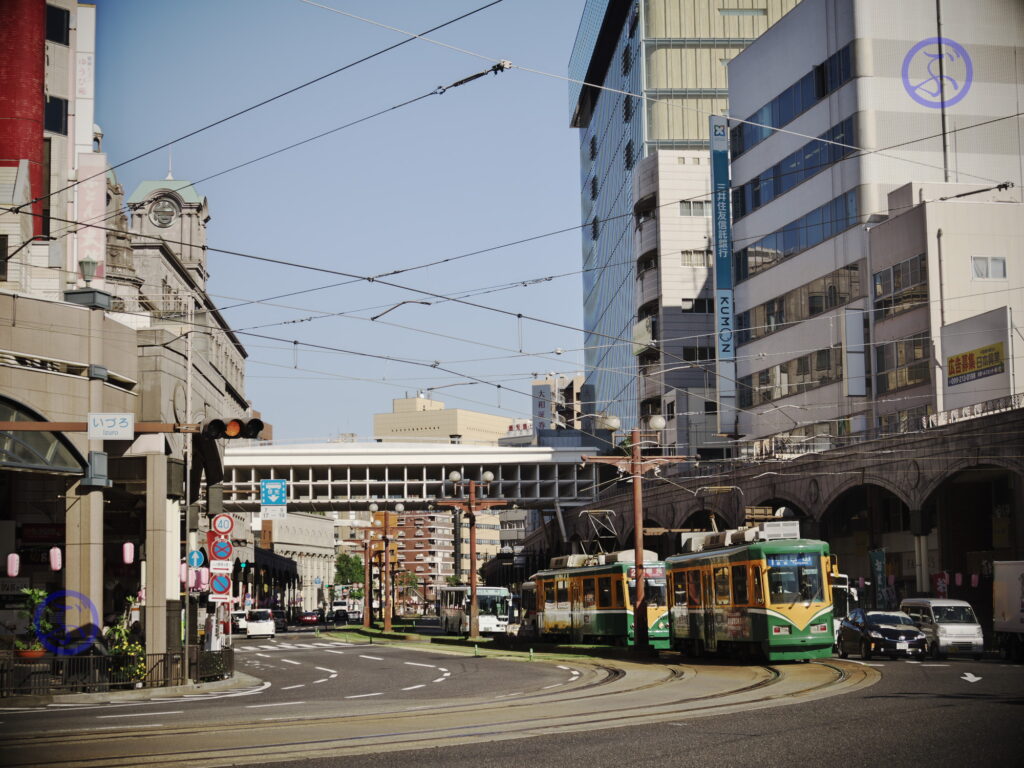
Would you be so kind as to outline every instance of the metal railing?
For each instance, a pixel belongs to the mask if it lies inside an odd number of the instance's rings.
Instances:
[[[188,680],[207,682],[231,677],[234,673],[234,650],[207,651],[192,648],[187,673],[184,652],[172,652],[161,654],[56,656],[47,654],[37,658],[28,658],[13,651],[0,652],[0,698],[21,695],[46,695],[76,693],[94,693],[141,688],[156,688],[185,684]]]

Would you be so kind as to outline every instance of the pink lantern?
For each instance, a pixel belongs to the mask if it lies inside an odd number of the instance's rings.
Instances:
[[[209,581],[209,569],[206,567],[202,567],[198,569],[198,588],[205,591],[208,587]]]
[[[133,542],[124,542],[122,546],[122,556],[124,564],[132,564],[134,561],[135,547]]]
[[[18,576],[20,568],[20,556],[14,552],[7,555],[7,574],[8,578],[14,578]]]
[[[49,562],[51,571],[60,571],[62,567],[62,553],[60,547],[54,546],[49,551]]]
[[[186,563],[182,562],[179,567],[179,581],[183,584],[187,583],[188,577],[188,567]]]
[[[956,573],[955,576],[955,582],[958,587],[963,585],[962,584],[963,580],[962,575],[961,573]]]

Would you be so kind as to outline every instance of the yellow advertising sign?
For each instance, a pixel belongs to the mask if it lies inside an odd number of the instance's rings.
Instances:
[[[1005,372],[1005,354],[1003,341],[947,357],[947,385],[952,386],[972,381],[981,378]]]

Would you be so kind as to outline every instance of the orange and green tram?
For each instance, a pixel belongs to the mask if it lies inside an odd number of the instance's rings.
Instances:
[[[536,592],[536,632],[541,638],[553,641],[606,643],[633,646],[635,641],[634,607],[636,600],[635,564],[630,561],[557,568],[541,571],[532,576]],[[654,649],[667,649],[669,645],[665,565],[658,561],[644,562],[644,592],[649,642]]]
[[[779,539],[753,542],[672,556],[666,559],[671,647],[689,655],[719,654],[776,661],[831,657],[833,644],[832,613],[828,575],[831,570],[828,544],[822,541],[803,539]]]

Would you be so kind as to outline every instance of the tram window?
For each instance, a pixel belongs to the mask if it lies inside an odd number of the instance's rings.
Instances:
[[[569,602],[568,587],[566,580],[557,580],[556,584],[557,588],[557,603],[561,604]]]
[[[622,607],[631,608],[632,606],[626,594],[627,586],[627,582],[624,580],[618,580],[618,587],[615,591],[616,597],[616,607]]]
[[[732,580],[734,603],[738,605],[744,605],[748,604],[747,567],[744,565],[732,566]]]
[[[760,567],[753,567],[753,591],[754,603],[760,605],[764,604],[764,595],[763,591],[761,571]]]
[[[698,607],[702,604],[701,595],[701,579],[699,570],[692,570],[687,572],[688,592],[688,605]]]
[[[555,603],[555,597],[554,584],[550,580],[543,583],[543,593],[545,606],[549,608],[553,607]]]
[[[594,578],[588,578],[583,580],[583,600],[584,606],[590,608],[594,607],[596,594]]]
[[[714,581],[715,601],[717,605],[730,605],[729,569],[726,567],[718,567],[714,569]]]
[[[686,585],[686,575],[683,571],[672,574],[673,591],[674,595],[673,600],[674,605],[680,606],[685,605],[687,600]]]
[[[667,589],[666,583],[664,579],[646,579],[644,586],[644,594],[645,602],[648,607],[667,607],[667,597],[666,593]]]
[[[599,592],[598,599],[598,605],[602,608],[609,608],[613,607],[612,587],[612,581],[610,576],[598,577],[598,588]]]

